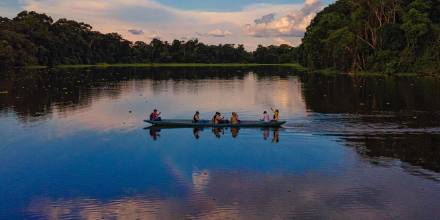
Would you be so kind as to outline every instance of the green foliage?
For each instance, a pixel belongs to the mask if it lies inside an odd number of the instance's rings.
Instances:
[[[394,24],[386,24],[379,30],[379,34],[381,41],[380,49],[386,50],[399,51],[404,49],[406,43],[405,38],[405,34],[404,30],[401,29],[400,25]]]
[[[321,12],[316,15],[307,29],[303,39],[303,54],[304,58],[301,63],[313,69],[323,69],[336,66],[334,56],[339,56],[333,51],[334,47],[328,42],[336,40],[328,39],[331,33],[336,32],[341,28],[347,28],[350,14],[350,1],[346,0],[341,0],[327,7]],[[337,36],[332,34],[331,38],[335,38]],[[345,53],[344,49],[338,51]]]
[[[437,72],[440,65],[439,46],[440,34],[439,30],[440,20],[440,2],[436,0],[416,0],[412,1],[406,0],[339,0],[322,10],[312,21],[305,34],[302,45],[304,49],[302,53],[305,59],[298,59],[302,64],[312,69],[336,69],[349,72],[354,71],[378,71],[390,73],[403,72],[410,72],[433,73]]]
[[[18,33],[5,29],[0,28],[0,69],[9,66],[16,66],[30,64],[36,64],[36,59],[35,55],[36,53],[36,48],[34,44],[25,37],[25,35]],[[7,26],[4,23],[3,27]]]
[[[124,39],[116,33],[103,34],[93,30],[90,25],[80,22],[64,19],[60,19],[54,22],[50,16],[33,12],[22,11],[12,20],[0,17],[0,68],[11,66],[40,65],[40,66],[73,65],[77,64],[90,65],[101,63],[115,64],[120,63],[251,63],[255,62],[271,64],[276,63],[293,63],[299,58],[297,54],[298,49],[287,45],[264,47],[260,46],[255,52],[249,52],[245,50],[243,45],[226,44],[220,45],[207,45],[200,42],[196,39],[187,41],[174,40],[171,43],[155,39],[148,43],[139,41],[133,43]]]

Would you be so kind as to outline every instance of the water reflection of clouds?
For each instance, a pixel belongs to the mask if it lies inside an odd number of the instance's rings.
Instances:
[[[199,171],[193,171],[192,176],[192,180],[194,188],[197,191],[201,191],[205,189],[208,186],[210,178],[209,177],[209,171],[207,170],[201,170]]]
[[[112,201],[104,202],[89,198],[69,200],[54,201],[49,199],[45,199],[34,201],[27,210],[32,216],[47,219],[145,219],[149,220],[154,219],[187,219],[191,218],[210,219],[223,219],[228,218],[237,219],[241,218],[239,212],[232,207],[218,207],[214,201],[199,201],[187,206],[178,201],[171,198],[167,199],[162,199],[134,198],[127,197]],[[199,211],[195,208],[201,208]]]
[[[277,218],[352,219],[354,215],[358,219],[385,219],[389,218],[412,219],[417,216],[422,219],[438,215],[439,211],[436,206],[439,200],[435,195],[431,194],[424,189],[427,185],[422,184],[418,185],[410,184],[417,178],[400,172],[396,169],[377,168],[365,170],[363,166],[358,168],[362,170],[350,170],[341,178],[336,178],[332,176],[310,174],[300,175],[284,175],[253,173],[240,173],[210,172],[206,170],[193,173],[193,191],[183,197],[159,197],[152,195],[135,195],[101,201],[93,198],[68,198],[58,199],[52,198],[34,199],[26,210],[31,215],[51,219],[81,218],[88,219],[179,219],[185,218],[194,219],[267,219]]]
[[[358,160],[357,155],[342,148],[329,137],[286,136],[275,148],[261,139],[259,129],[240,129],[240,138],[232,142],[232,136],[222,137],[220,141],[213,141],[214,135],[205,136],[197,141],[193,139],[191,129],[177,130],[171,129],[157,142],[133,142],[136,135],[113,134],[110,146],[99,141],[95,145],[60,149],[58,145],[41,149],[40,156],[42,160],[57,158],[56,166],[48,162],[35,168],[25,166],[21,169],[12,169],[13,173],[22,173],[26,176],[45,178],[45,176],[28,175],[38,170],[47,171],[49,166],[54,172],[45,174],[53,185],[49,193],[45,193],[47,181],[32,181],[29,191],[36,195],[27,203],[26,216],[50,219],[70,218],[95,219],[174,219],[191,218],[198,219],[221,218],[245,219],[300,218],[322,218],[345,219],[354,216],[361,218],[388,218],[397,216],[410,219],[415,216],[436,216],[439,190],[436,183],[418,178],[401,171],[400,167],[387,167],[373,166]],[[18,183],[16,187],[24,189],[27,183]],[[11,170],[6,164],[2,164],[3,170]],[[30,158],[26,158],[30,165],[36,163]],[[95,136],[91,139],[101,139],[107,136]],[[57,150],[48,155],[49,148]],[[72,140],[65,140],[61,143],[72,143]],[[4,158],[11,158],[11,154],[5,154]],[[81,166],[89,167],[85,170],[80,170]],[[62,180],[51,182],[60,176]],[[75,192],[74,196],[63,192]],[[66,155],[60,158],[60,152]]]

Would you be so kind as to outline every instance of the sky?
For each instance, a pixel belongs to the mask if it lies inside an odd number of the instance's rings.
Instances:
[[[47,14],[55,19],[66,18],[91,24],[95,29],[104,33],[115,32],[132,41],[140,40],[148,42],[154,38],[170,41],[174,39],[185,40],[197,38],[204,43],[213,44],[242,44],[249,50],[253,50],[260,44],[265,46],[272,45],[288,44],[294,46],[299,44],[306,28],[317,12],[333,1],[331,0],[202,0],[0,0],[0,16],[12,18],[19,12],[23,10],[34,11]]]

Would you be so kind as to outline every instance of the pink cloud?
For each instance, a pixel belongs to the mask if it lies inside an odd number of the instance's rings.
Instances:
[[[322,5],[319,1],[313,0],[306,0],[305,4],[303,5],[301,9],[293,11],[284,16],[280,17],[276,19],[275,18],[273,13],[266,15],[256,19],[253,24],[245,24],[245,32],[249,35],[255,37],[301,37],[304,33],[306,28],[309,24],[318,11],[322,9]]]

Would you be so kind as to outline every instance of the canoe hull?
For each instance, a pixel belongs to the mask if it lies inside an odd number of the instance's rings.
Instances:
[[[153,126],[174,127],[279,127],[287,122],[283,121],[272,121],[268,122],[258,121],[240,121],[240,123],[236,124],[227,123],[217,124],[212,123],[211,121],[203,120],[197,123],[194,123],[190,120],[164,120],[158,121],[144,120],[144,122],[146,122],[155,125]]]

